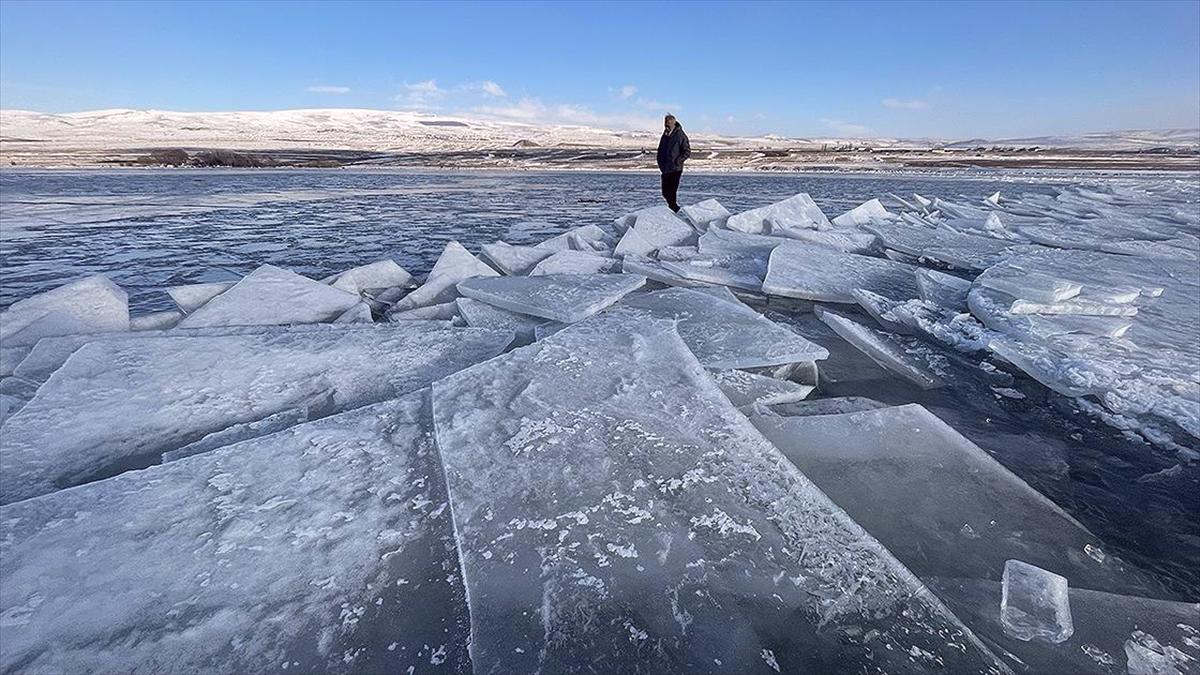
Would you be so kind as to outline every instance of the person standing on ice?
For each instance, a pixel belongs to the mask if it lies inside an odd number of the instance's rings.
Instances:
[[[657,152],[657,163],[662,175],[662,194],[670,208],[677,213],[680,209],[676,199],[685,160],[691,157],[690,141],[673,114],[667,114],[664,120],[664,131],[660,139]]]

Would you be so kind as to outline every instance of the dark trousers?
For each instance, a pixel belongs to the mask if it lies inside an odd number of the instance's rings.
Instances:
[[[674,211],[678,212],[680,208],[677,202],[677,194],[682,174],[682,170],[677,171],[667,172],[662,174],[662,194],[670,208]]]

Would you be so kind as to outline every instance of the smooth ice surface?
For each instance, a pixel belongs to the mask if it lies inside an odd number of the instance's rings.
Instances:
[[[879,199],[872,199],[832,219],[832,225],[843,228],[851,228],[861,226],[876,221],[888,221],[895,220],[897,216],[887,211]]]
[[[44,337],[81,333],[130,331],[128,300],[126,292],[104,276],[95,275],[59,287],[17,302],[0,314],[0,341],[7,347],[31,345]]]
[[[183,285],[170,287],[165,290],[180,310],[186,313],[193,312],[218,295],[233,287],[237,282],[232,280],[225,282],[215,282]]]
[[[779,233],[784,237],[819,245],[841,251],[852,253],[866,253],[874,250],[877,239],[875,235],[866,232],[854,230],[812,230],[796,228],[795,229],[785,230]]]
[[[553,274],[594,274],[611,271],[620,261],[613,258],[580,251],[569,250],[557,252],[536,264],[530,273],[530,276],[539,276]]]
[[[734,406],[740,408],[751,406],[780,404],[802,400],[814,391],[816,387],[756,374],[741,370],[710,370],[713,380]]]
[[[898,563],[792,466],[732,407],[669,325],[618,310],[572,326],[548,338],[437,382],[433,394],[437,441],[444,461],[471,612],[471,660],[478,672],[815,672],[828,669],[902,671],[941,666],[958,672],[995,669],[994,658]]]
[[[654,253],[657,247],[649,239],[645,237],[638,231],[632,228],[625,231],[616,245],[614,252],[615,255],[621,257],[629,257],[633,256],[648,257]]]
[[[750,234],[717,228],[713,228],[701,235],[698,241],[699,250],[702,255],[724,255],[755,256],[766,259],[773,250],[787,240],[782,237]]]
[[[753,234],[762,234],[770,231],[793,228],[826,229],[832,227],[828,219],[808,194],[800,193],[789,198],[766,206],[735,214],[728,218],[725,225],[726,229]]]
[[[681,245],[690,242],[695,243],[696,230],[668,207],[664,205],[638,212],[631,229],[636,232],[656,249],[666,246]]]
[[[603,229],[596,225],[583,225],[569,230],[537,244],[537,248],[549,249],[553,251],[571,250],[594,251],[611,249],[610,237]]]
[[[829,310],[818,311],[819,318],[841,337],[882,367],[910,381],[924,389],[936,388],[946,384],[941,376],[919,360],[908,354],[904,345],[888,334],[873,329]]]
[[[392,308],[392,312],[397,313],[413,309],[451,302],[459,296],[455,286],[462,280],[474,277],[497,277],[499,273],[473,255],[456,240],[447,243],[424,284],[399,300]]]
[[[1014,638],[1027,641],[1036,639],[1054,643],[1063,642],[1073,634],[1073,627],[1068,594],[1068,582],[1065,577],[1016,559],[1006,561],[1002,581],[1001,621],[1006,633]]]
[[[971,286],[971,282],[962,278],[934,270],[922,268],[915,271],[918,290],[921,300],[945,307],[952,310],[963,311],[967,309],[967,296]]]
[[[1030,247],[989,237],[958,233],[945,228],[938,229],[918,227],[903,223],[872,222],[863,226],[867,230],[877,235],[887,247],[913,256],[935,260],[957,268],[972,270],[982,270],[1000,262],[1016,251]]]
[[[512,333],[479,329],[452,329],[439,324],[405,323],[378,329],[309,331],[274,334],[158,338],[134,342],[100,341],[84,344],[42,385],[34,399],[6,422],[0,444],[0,501],[9,503],[155,463],[162,454],[198,440],[211,433],[287,409],[308,406],[315,398],[332,397],[331,412],[353,408],[416,390],[445,375],[500,353],[511,341]]]
[[[678,214],[699,231],[703,232],[714,226],[721,226],[731,214],[717,199],[709,199],[691,205],[683,206]]]
[[[1031,333],[1041,336],[1051,336],[1078,333],[1113,338],[1123,337],[1133,325],[1135,318],[1100,316],[1061,315],[1027,315],[1028,326]]]
[[[661,262],[640,256],[634,255],[627,255],[622,261],[622,273],[643,276],[650,280],[673,286],[688,287],[705,287],[710,284],[703,281],[688,279],[664,267]]]
[[[412,284],[412,275],[397,264],[394,260],[386,259],[356,267],[324,280],[333,287],[352,293],[359,293],[372,289],[383,289],[395,287],[404,287]]]
[[[511,276],[524,275],[529,273],[537,263],[554,254],[554,250],[550,247],[516,246],[501,241],[481,246],[481,256],[503,273]]]
[[[35,673],[198,672],[401,672],[440,663],[448,672],[468,671],[466,609],[443,480],[424,395],[374,405],[197,456],[0,508],[5,533],[0,543],[0,607],[4,637],[0,644],[0,671]]]
[[[901,300],[917,297],[915,267],[886,259],[841,252],[822,246],[795,241],[788,241],[771,251],[767,273],[761,289],[767,294],[811,300],[854,304],[855,300],[851,294],[854,289],[870,290],[895,300]]]
[[[621,305],[644,311],[656,318],[675,321],[678,333],[698,360],[707,367],[717,369],[749,368],[828,359],[828,350],[806,339],[793,331],[766,318],[734,298],[726,291],[727,297],[694,289],[668,289],[626,297]]]
[[[1068,574],[1081,585],[1125,592],[1144,592],[1140,577],[1111,555],[1100,562],[1084,554],[1086,547],[1099,548],[1100,541],[1068,514],[928,410],[917,404],[890,407],[856,401],[833,404],[830,415],[803,409],[823,402],[819,400],[794,405],[804,416],[753,414],[750,421],[823,491],[919,577],[940,576],[1001,580],[1007,560],[1018,555],[1036,564]],[[858,411],[836,414],[841,406],[870,406]],[[788,406],[772,406],[771,411],[787,415]]]
[[[131,316],[129,323],[131,331],[158,330],[168,329],[174,327],[185,316],[180,310],[166,310],[137,316]]]
[[[545,319],[502,309],[480,301],[469,298],[460,298],[456,300],[459,312],[464,318],[468,326],[488,329],[510,331],[515,334],[517,344],[522,345],[533,341],[536,336],[536,326],[546,323]]]
[[[646,278],[636,275],[583,275],[568,274],[531,277],[508,277],[489,279],[469,279],[459,284],[458,290],[464,296],[510,311],[568,323],[579,321],[611,305],[630,292],[644,285]]]
[[[240,325],[263,325],[330,322],[359,302],[359,296],[307,278],[290,271],[269,265],[263,265],[234,285],[189,314],[177,325],[181,328],[191,328]]]
[[[1010,268],[1011,274],[996,272],[980,277],[980,285],[1005,293],[1019,299],[1023,299],[1038,303],[1059,303],[1078,296],[1082,288],[1081,284],[1030,271]]]

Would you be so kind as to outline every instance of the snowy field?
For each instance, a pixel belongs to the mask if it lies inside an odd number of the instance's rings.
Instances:
[[[626,173],[161,170],[67,171],[0,171],[0,526],[0,672],[224,671],[449,672],[1200,672],[1200,285],[1200,176],[1189,174],[685,175],[680,219],[659,206],[657,175]]]

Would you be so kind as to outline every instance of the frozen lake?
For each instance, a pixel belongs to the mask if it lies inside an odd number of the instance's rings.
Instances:
[[[609,225],[614,217],[659,202],[657,175],[625,173],[459,173],[372,171],[123,170],[119,171],[0,171],[0,308],[87,274],[103,273],[129,292],[131,307],[138,313],[173,307],[162,288],[179,284],[234,280],[267,262],[316,279],[389,256],[418,277],[428,272],[447,242],[456,239],[472,251],[497,240],[526,245],[583,224]],[[981,364],[985,357],[941,349],[948,387],[925,390],[883,369],[841,338],[811,312],[811,304],[771,301],[754,307],[831,351],[822,363],[818,397],[865,396],[890,404],[920,403],[1083,523],[1113,552],[1153,574],[1159,598],[1200,600],[1200,466],[1183,454],[1135,441],[1079,408],[1078,400],[1061,395],[1018,371],[1014,379]],[[831,217],[874,197],[919,194],[977,204],[990,193],[1050,195],[1073,178],[1060,175],[973,173],[959,176],[819,174],[775,175],[686,175],[680,194],[681,204],[714,198],[736,213],[805,192]],[[1196,211],[1200,193],[1196,177],[1157,179],[1185,197],[1178,208]],[[1144,178],[1087,178],[1101,184],[1137,185]],[[866,317],[858,309],[844,306],[854,317]],[[1200,316],[1200,297],[1192,309]]]

